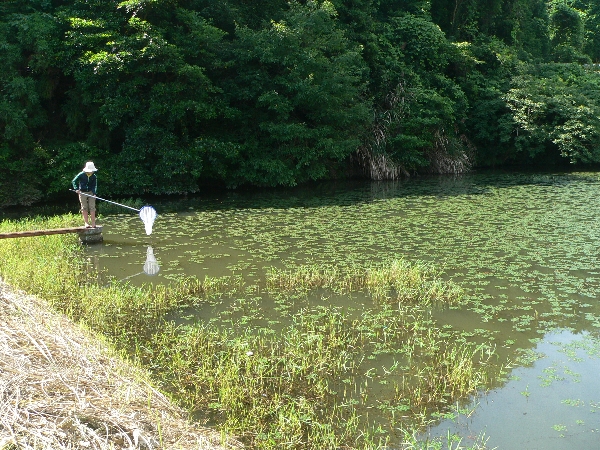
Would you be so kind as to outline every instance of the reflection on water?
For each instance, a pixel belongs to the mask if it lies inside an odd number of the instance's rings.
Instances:
[[[142,272],[139,272],[121,279],[121,281],[129,280],[139,275],[145,274],[151,276],[157,275],[160,270],[160,267],[154,255],[153,248],[148,245],[146,253],[146,260],[144,263]]]
[[[135,217],[122,214],[103,217],[104,244],[86,249],[106,271],[118,279],[126,276],[133,283],[148,283],[148,278],[135,276],[153,271],[152,283],[160,283],[190,275],[199,277],[241,274],[248,279],[261,280],[269,266],[288,267],[317,264],[343,266],[366,265],[395,258],[432,262],[466,290],[467,306],[433,313],[439,325],[462,331],[466,339],[496,346],[500,364],[513,361],[535,348],[546,351],[559,329],[568,330],[564,336],[598,336],[600,325],[600,224],[600,203],[594,201],[600,186],[598,173],[501,175],[474,174],[457,177],[426,178],[396,182],[358,182],[323,184],[309,191],[301,189],[262,193],[235,193],[202,200],[186,200],[155,205],[161,216],[150,237],[141,233]],[[538,382],[539,371],[517,368],[510,374],[521,379],[498,383],[498,390],[477,400],[481,406],[470,416],[476,432],[486,431],[500,448],[538,448],[518,446],[514,442],[526,442],[523,435],[510,441],[518,414],[539,425],[535,432],[556,439],[543,448],[561,448],[581,442],[573,436],[584,433],[586,439],[598,430],[597,423],[580,408],[564,408],[562,401],[580,401],[597,412],[600,377],[581,377],[585,385],[569,380],[569,398],[560,399],[565,379],[545,385]],[[598,369],[597,356],[584,358],[568,370],[583,373]],[[503,402],[514,405],[515,390],[528,407],[503,408]],[[261,301],[254,306],[268,322],[269,306]],[[201,311],[197,317],[208,319],[220,311]],[[160,248],[160,272],[152,251]],[[547,425],[558,412],[562,419],[551,426]],[[217,307],[224,311],[232,306],[225,302]],[[345,299],[330,299],[343,304]]]
[[[148,246],[147,251],[146,262],[144,263],[143,270],[146,274],[151,276],[155,275],[159,272],[160,268],[157,262],[153,252],[153,248],[150,246]]]

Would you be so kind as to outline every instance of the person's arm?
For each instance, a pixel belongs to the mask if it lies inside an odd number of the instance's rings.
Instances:
[[[79,185],[78,181],[79,177],[80,176],[82,172],[81,172],[77,174],[72,181],[72,185],[75,190],[78,191],[79,189]]]

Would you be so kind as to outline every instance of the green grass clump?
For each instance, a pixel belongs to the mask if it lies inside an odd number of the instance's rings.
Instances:
[[[458,286],[441,280],[437,272],[431,265],[419,264],[410,264],[403,260],[394,260],[365,269],[359,267],[339,269],[335,267],[305,266],[289,270],[270,268],[267,274],[267,286],[272,289],[278,289],[288,291],[306,291],[318,288],[326,288],[342,294],[365,290],[375,298],[396,302],[431,304],[432,302],[443,301],[448,304],[458,303],[462,293]]]
[[[384,448],[392,431],[385,427],[413,430],[424,423],[428,411],[450,404],[452,400],[475,392],[489,381],[491,349],[448,338],[429,316],[432,304],[460,302],[461,290],[441,281],[432,268],[395,261],[374,267],[346,269],[316,267],[268,271],[263,287],[246,285],[241,276],[199,279],[190,278],[164,285],[137,287],[122,283],[99,284],[98,275],[88,264],[75,234],[0,240],[0,275],[14,286],[38,295],[71,318],[106,336],[118,350],[151,370],[160,385],[199,419],[215,425],[227,434],[241,436],[251,449],[319,449],[330,448],[369,449]],[[343,293],[366,291],[376,300],[357,315],[326,303],[292,308],[299,291],[304,295],[318,288]],[[174,322],[183,310],[205,307],[223,296],[229,298],[237,314],[224,313],[215,320]],[[68,226],[78,223],[80,218],[72,215],[56,218],[0,223],[0,231]],[[257,293],[276,300],[282,309],[275,325],[262,325],[261,298]],[[385,366],[377,362],[382,355],[393,362]]]

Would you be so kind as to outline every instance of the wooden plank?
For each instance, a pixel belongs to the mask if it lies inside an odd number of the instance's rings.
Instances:
[[[74,233],[84,233],[89,232],[89,234],[97,234],[101,233],[102,228],[100,227],[95,228],[75,227],[69,228],[62,228],[42,230],[34,230],[15,232],[4,233],[0,233],[0,239],[9,238],[30,237],[34,236],[49,235],[59,234]]]

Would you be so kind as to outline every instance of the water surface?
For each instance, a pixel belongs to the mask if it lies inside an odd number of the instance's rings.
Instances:
[[[422,178],[399,182],[355,182],[323,184],[313,188],[256,193],[241,193],[153,204],[159,214],[151,236],[146,235],[140,218],[128,212],[102,216],[105,242],[87,249],[90,260],[108,276],[138,284],[161,283],[191,275],[199,277],[240,274],[259,283],[267,268],[317,264],[338,266],[367,265],[396,258],[429,262],[444,270],[444,277],[461,285],[467,291],[467,306],[436,311],[434,317],[439,324],[460,331],[466,339],[494,344],[501,364],[510,361],[514,369],[489,392],[457,407],[455,413],[441,416],[429,436],[444,436],[449,431],[464,436],[489,436],[489,447],[535,449],[600,448],[600,378],[598,372],[600,313],[600,259],[598,250],[600,206],[596,200],[600,185],[600,173],[573,173],[471,174],[463,176]]]

